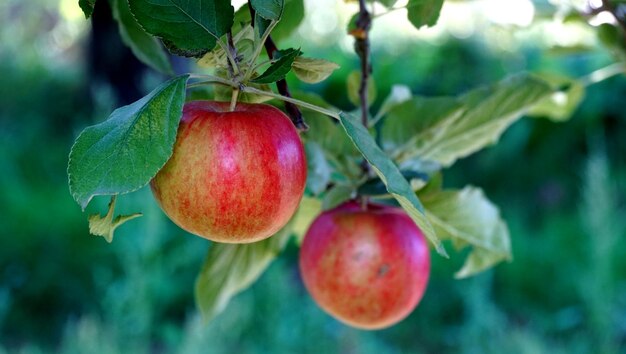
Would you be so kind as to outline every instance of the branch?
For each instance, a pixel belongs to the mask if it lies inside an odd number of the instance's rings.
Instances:
[[[287,112],[293,123],[299,131],[304,131],[308,130],[308,126],[305,122],[303,118],[302,114],[299,108],[294,104],[285,100],[285,108]],[[264,43],[265,48],[268,56],[271,61],[274,57],[274,52],[279,51],[272,39],[270,35],[268,35]],[[289,91],[286,79],[282,79],[275,83],[279,92],[282,96],[290,98],[292,97]],[[249,5],[250,12],[252,21],[252,25],[254,25],[255,11],[251,5]]]
[[[359,13],[356,22],[356,29],[351,32],[355,39],[355,51],[360,59],[361,80],[359,90],[359,94],[362,124],[367,128],[368,127],[369,105],[368,88],[370,75],[372,71],[372,67],[370,61],[370,50],[369,33],[372,23],[372,19],[371,15],[367,9],[365,0],[359,0]],[[367,176],[370,170],[369,165],[365,159],[362,164],[362,169]]]

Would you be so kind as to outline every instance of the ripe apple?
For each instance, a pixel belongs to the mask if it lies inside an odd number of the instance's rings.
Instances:
[[[268,105],[238,103],[234,111],[230,113],[228,102],[193,101],[185,104],[172,157],[151,181],[153,194],[163,210],[177,225],[191,233],[217,242],[234,243],[247,243],[262,240],[274,234],[286,224],[296,210],[303,194],[306,180],[306,158],[302,143],[294,126],[287,116],[276,108]]]
[[[323,213],[314,220],[305,236],[301,247],[299,264],[305,286],[319,306],[334,317],[347,324],[361,329],[381,329],[395,324],[410,314],[420,301],[427,285],[430,269],[430,257],[427,242],[421,231],[401,208],[370,203],[363,207],[353,200]]]

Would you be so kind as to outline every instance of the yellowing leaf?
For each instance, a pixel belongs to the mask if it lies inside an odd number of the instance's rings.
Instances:
[[[314,84],[323,81],[331,75],[333,71],[341,67],[337,64],[323,59],[308,58],[304,57],[297,57],[294,61],[292,66],[294,74],[303,82]]]
[[[103,217],[98,214],[93,214],[89,216],[89,231],[92,235],[104,237],[107,242],[111,243],[114,235],[115,229],[124,223],[132,219],[142,216],[141,212],[129,215],[119,215],[113,219],[115,205],[117,196],[113,196],[109,204],[107,214]]]

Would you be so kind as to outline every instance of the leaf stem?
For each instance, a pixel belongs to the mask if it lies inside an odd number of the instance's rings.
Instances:
[[[582,84],[586,87],[600,82],[617,75],[622,74],[626,74],[626,64],[619,62],[620,63],[615,63],[594,71],[584,76],[579,79]]]
[[[326,115],[335,119],[340,120],[339,111],[330,110],[290,97],[274,93],[275,92],[259,90],[253,87],[248,86],[244,86],[242,89],[243,92],[250,93],[263,96],[271,97],[303,107]]]
[[[277,99],[296,105],[318,112],[338,120],[340,119],[339,115],[340,111],[327,109],[316,105],[287,96],[268,91],[261,90],[250,86],[240,85],[236,82],[226,79],[210,75],[202,74],[190,74],[190,79],[199,79],[203,80],[187,85],[188,88],[193,88],[213,84],[220,84],[238,89],[239,91]]]
[[[258,58],[263,48],[266,41],[270,35],[270,33],[276,25],[278,21],[272,20],[266,29],[262,36],[260,41],[254,51],[253,54],[248,63],[248,67],[252,67],[255,62]],[[247,82],[255,71],[251,70],[247,71],[244,77],[243,82]],[[253,11],[251,4],[250,7],[251,14],[254,14]],[[252,16],[252,21],[254,21],[254,16]]]
[[[187,88],[193,88],[207,85],[208,84],[220,84],[236,88],[240,87],[236,82],[226,79],[211,75],[201,74],[190,74],[190,79],[199,79],[203,81],[192,83],[187,85]]]

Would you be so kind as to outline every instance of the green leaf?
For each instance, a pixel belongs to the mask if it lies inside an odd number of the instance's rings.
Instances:
[[[346,81],[347,87],[348,97],[351,103],[358,107],[360,106],[360,100],[359,91],[361,80],[361,75],[360,71],[356,70],[351,72],[348,76]],[[373,77],[369,77],[368,88],[368,105],[371,105],[375,101],[377,94],[376,85],[375,81]]]
[[[216,46],[216,41],[233,26],[234,10],[229,0],[199,0],[195,1],[177,0],[128,0],[132,12],[136,19],[147,32],[155,36],[162,38],[167,47],[175,54],[191,57],[199,57]]]
[[[86,128],[77,138],[70,152],[68,170],[70,192],[84,210],[94,195],[110,195],[126,193],[139,189],[148,183],[167,161],[172,153],[185,96],[185,89],[188,75],[183,75],[165,82],[141,99],[129,105],[116,109],[105,122]]]
[[[472,246],[473,248],[461,270],[456,273],[456,278],[464,278],[480,272],[502,261],[511,259],[510,240],[509,232],[505,223],[501,218],[498,208],[485,197],[481,189],[473,187],[466,187],[461,190],[446,190],[425,195],[420,193],[422,201],[426,210],[426,214],[438,235],[443,239],[450,239],[459,247]]]
[[[324,80],[330,76],[334,70],[337,70],[340,66],[332,62],[323,59],[307,58],[299,56],[294,59],[293,68],[294,73],[301,81],[312,84],[320,82]]]
[[[167,54],[158,40],[144,31],[134,18],[130,11],[127,0],[111,0],[112,13],[117,22],[122,40],[132,51],[139,60],[158,71],[167,74],[173,74],[173,70]]]
[[[577,108],[584,97],[585,93],[585,88],[583,84],[577,80],[565,76],[549,73],[544,73],[537,77],[549,84],[554,91],[552,94],[540,101],[529,110],[527,114],[531,116],[546,117],[554,121],[565,121],[569,119]]]
[[[441,9],[443,5],[444,0],[410,0],[406,6],[408,19],[415,28],[419,29],[424,26],[430,27],[436,24],[440,14]]]
[[[359,163],[361,160],[361,156],[359,152],[340,126],[336,121],[320,113],[302,107],[303,116],[309,126],[308,130],[301,135],[305,141],[315,142],[322,150],[326,159],[331,167],[331,180],[335,182],[354,183],[360,178],[361,170]],[[331,110],[336,109],[327,103],[319,96],[315,94],[298,92],[294,92],[294,97],[296,98]]]
[[[272,32],[272,37],[274,41],[279,42],[289,37],[298,27],[304,19],[304,4],[303,0],[285,0],[285,4],[282,17]]]
[[[409,184],[391,160],[378,146],[368,131],[360,122],[358,118],[341,112],[340,117],[340,122],[353,143],[371,165],[373,169],[387,187],[387,191],[396,199],[434,246],[438,253],[447,257],[446,251],[443,247],[432,226],[424,214],[424,210],[419,200],[411,188]]]
[[[419,161],[432,161],[448,167],[458,159],[469,155],[497,141],[504,131],[532,107],[552,93],[552,89],[544,82],[526,74],[521,74],[506,79],[490,87],[473,90],[457,99],[451,98],[413,98],[411,102],[401,105],[390,112],[381,132],[382,146],[391,151],[393,157],[403,169]],[[419,114],[411,113],[411,104],[421,108]],[[404,134],[403,130],[414,132],[416,135]],[[393,123],[395,119],[402,121]],[[388,123],[392,126],[385,127]]]
[[[374,198],[382,196],[386,196],[387,190],[385,183],[379,178],[371,178],[358,187],[358,195],[363,195],[370,196]],[[410,183],[412,190],[420,189],[418,188],[414,188],[414,186],[422,187],[427,184],[429,176],[426,174],[413,171],[401,171],[402,176]]]
[[[449,97],[426,97],[416,96],[411,99],[397,104],[390,108],[386,116],[385,122],[381,129],[381,138],[382,146],[385,151],[395,151],[412,150],[419,142],[432,140],[445,132],[447,128],[459,118],[463,112],[463,106],[457,99]]]
[[[86,19],[88,19],[93,13],[93,12],[95,5],[96,0],[79,0],[78,3],[84,14]]]
[[[119,215],[113,219],[115,205],[117,196],[115,195],[111,197],[107,214],[103,217],[98,214],[93,214],[89,216],[89,231],[92,235],[104,237],[107,242],[111,243],[113,239],[115,228],[132,219],[142,216],[142,213],[136,213],[129,215]]]
[[[393,85],[389,94],[385,99],[382,104],[377,113],[373,121],[374,124],[380,120],[383,117],[393,108],[397,105],[403,102],[407,101],[411,99],[412,95],[411,91],[409,87],[405,85]]]
[[[306,120],[310,129],[302,134],[303,138],[307,141],[314,141],[324,150],[327,155],[331,155],[335,157],[346,156],[359,156],[358,152],[350,140],[343,131],[336,121],[318,112],[302,107],[303,116]],[[310,93],[294,92],[293,96],[296,98],[324,108],[331,109],[335,108],[326,102],[318,95]]]
[[[275,82],[280,80],[284,78],[287,73],[291,70],[295,58],[301,54],[300,50],[291,48],[286,50],[282,51],[282,56],[272,64],[270,66],[264,73],[255,78],[251,80],[251,82],[258,83],[263,83],[267,84]]]
[[[278,20],[281,18],[284,6],[284,0],[250,0],[250,3],[257,14],[264,18],[268,20]]]
[[[388,8],[392,8],[394,4],[398,1],[396,0],[377,0],[377,2],[378,2],[384,6]]]
[[[332,209],[338,206],[344,202],[356,197],[354,189],[348,186],[344,185],[336,185],[328,190],[325,194],[322,200],[322,210],[327,210]]]
[[[304,196],[301,201],[297,211],[294,217],[294,224],[293,231],[296,236],[298,244],[300,244],[310,225],[321,212],[322,210],[322,203],[320,199]]]
[[[210,248],[201,271],[196,279],[195,292],[196,302],[203,316],[204,320],[208,322],[224,310],[231,298],[244,290],[254,283],[282,250],[291,236],[293,222],[293,218],[286,226],[271,237],[259,242],[248,244],[231,244],[213,243]]]
[[[307,159],[307,176],[306,187],[308,191],[314,195],[317,195],[324,192],[330,180],[332,169],[325,157],[324,152],[320,145],[313,141],[306,141],[304,145]]]

